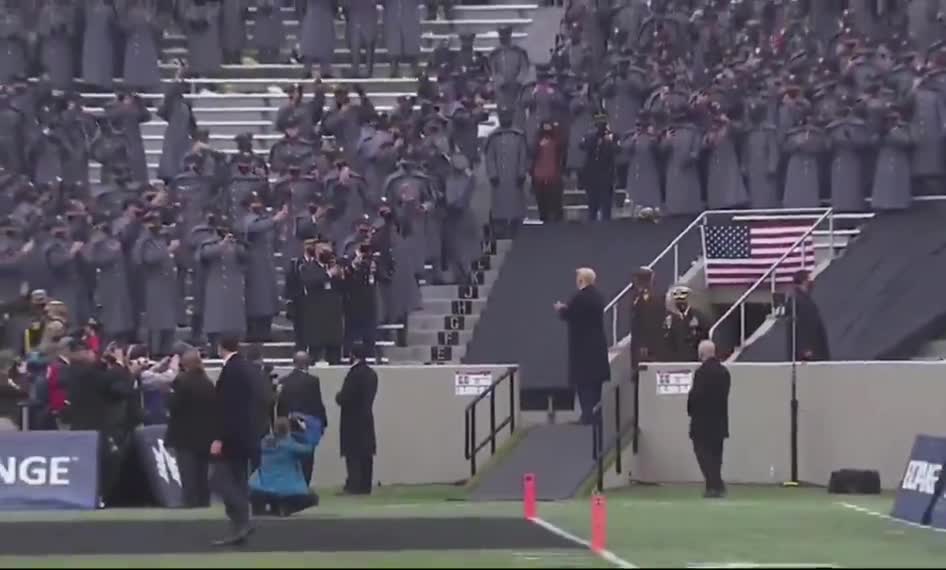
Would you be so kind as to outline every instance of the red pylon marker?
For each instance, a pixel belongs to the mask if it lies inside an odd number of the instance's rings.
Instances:
[[[535,475],[531,473],[528,473],[523,476],[523,510],[525,519],[530,520],[537,518],[536,495],[536,486]]]
[[[599,553],[606,550],[607,536],[607,511],[606,500],[604,496],[595,494],[592,498],[591,519],[591,551]]]

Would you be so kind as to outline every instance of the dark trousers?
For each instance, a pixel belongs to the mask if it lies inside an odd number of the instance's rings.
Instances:
[[[243,532],[249,524],[250,516],[248,469],[249,458],[229,458],[219,461],[214,465],[213,484],[213,489],[223,500],[226,514],[231,523],[234,532]]]
[[[313,362],[317,362],[323,359],[330,365],[336,365],[340,363],[341,359],[341,346],[335,345],[323,345],[313,345],[304,348],[309,354]]]
[[[148,340],[149,350],[152,357],[163,357],[171,354],[174,342],[174,330],[151,330],[148,334]]]
[[[611,219],[614,199],[613,200],[614,193],[613,188],[595,188],[591,187],[586,190],[589,218],[590,221],[607,221]]]
[[[345,486],[345,491],[352,494],[370,494],[372,489],[373,473],[373,455],[369,453],[364,453],[352,454],[350,453],[345,456],[345,460],[347,473],[347,480]]]
[[[344,352],[350,356],[352,348],[356,342],[361,342],[369,352],[369,356],[375,356],[375,350],[377,330],[377,321],[372,319],[363,320],[352,320],[346,321],[344,347]]]
[[[305,480],[307,485],[311,487],[312,476],[313,478],[314,458],[314,453],[311,453],[304,456],[300,462],[301,469]]]
[[[711,491],[724,492],[726,488],[721,474],[723,455],[723,448],[724,440],[714,438],[710,439],[692,439],[695,456],[705,481],[707,491]]]
[[[561,180],[551,183],[533,181],[533,188],[540,218],[545,223],[562,221],[564,217],[563,202],[563,193],[564,189]]]
[[[583,384],[576,387],[576,391],[581,411],[581,418],[580,420],[582,424],[589,425],[593,423],[595,416],[593,412],[595,407],[600,403],[602,395],[602,383],[594,383],[592,384]]]
[[[272,332],[272,317],[249,317],[247,320],[247,342],[264,342],[270,340]]]
[[[176,455],[181,478],[183,501],[185,508],[201,508],[210,506],[209,461],[209,450],[202,452],[197,452],[192,450],[176,449]]]
[[[251,495],[252,508],[254,516],[260,516],[273,515],[281,517],[286,517],[318,504],[318,496],[313,493],[306,495],[281,496],[267,493],[257,492],[253,492]]]

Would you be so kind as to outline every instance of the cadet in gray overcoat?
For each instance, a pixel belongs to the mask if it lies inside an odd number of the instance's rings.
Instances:
[[[117,23],[117,14],[115,10],[114,3],[108,0],[86,0],[84,8],[84,24],[82,62],[82,79],[89,86],[110,90],[113,83],[115,46],[114,39]]]
[[[361,77],[361,62],[367,63],[366,77],[372,77],[374,68],[376,39],[378,35],[378,8],[376,2],[360,0],[342,0],[342,7],[346,22],[346,36],[352,59],[352,77]]]
[[[160,217],[157,213],[151,213],[146,216],[144,221],[146,228],[135,245],[133,257],[136,267],[136,271],[140,271],[144,287],[144,316],[143,327],[148,333],[151,355],[166,355],[171,352],[181,302],[177,280],[177,266],[174,256],[181,243],[176,240],[170,240],[163,233]]]
[[[666,213],[670,215],[689,215],[701,213],[704,209],[699,169],[699,161],[702,145],[702,137],[697,126],[681,115],[674,125],[665,132],[660,144],[663,151],[667,154],[665,183],[666,191]]]
[[[90,240],[83,249],[83,255],[89,265],[97,271],[95,295],[96,303],[101,309],[96,316],[102,325],[107,338],[129,341],[134,337],[135,321],[132,301],[128,286],[129,282],[128,269],[121,242],[116,238],[106,233],[107,223],[93,230]]]
[[[846,116],[828,124],[826,130],[829,147],[831,152],[830,183],[832,208],[837,212],[852,211],[862,211],[865,205],[864,194],[865,185],[864,181],[863,154],[871,144],[871,134],[865,122],[857,117]]]
[[[149,182],[150,178],[140,125],[151,120],[151,114],[144,101],[137,96],[125,93],[120,95],[118,99],[106,105],[106,116],[112,124],[113,128],[118,127],[118,132],[123,136],[124,150],[134,180],[143,183]]]
[[[525,190],[526,176],[529,168],[528,147],[525,135],[521,130],[512,127],[512,114],[505,109],[500,112],[500,127],[492,132],[487,139],[484,152],[486,172],[492,188],[491,211],[491,218],[494,223],[511,226],[510,230],[514,233],[526,214],[526,194]]]
[[[826,141],[824,133],[821,129],[809,124],[804,124],[787,131],[784,150],[788,158],[783,199],[783,206],[787,208],[817,208],[820,204],[820,186],[819,157],[826,149]]]
[[[942,179],[946,171],[946,164],[943,159],[946,148],[946,103],[943,96],[932,81],[923,78],[918,86],[914,88],[910,97],[913,104],[913,114],[911,123],[914,144],[912,162],[912,175],[922,180],[924,184],[934,184]],[[921,192],[926,189],[918,188]]]
[[[488,57],[489,72],[494,85],[497,106],[501,108],[515,108],[521,91],[521,87],[530,68],[528,53],[520,46],[513,44],[511,28],[505,27],[499,30],[500,45],[491,52]]]
[[[50,240],[42,246],[42,253],[49,275],[48,293],[51,297],[64,303],[69,310],[69,314],[75,323],[85,323],[90,315],[89,296],[85,286],[87,282],[82,277],[82,262],[81,251],[84,243],[73,241],[69,234],[68,225],[65,221],[58,219],[52,223]]]
[[[261,197],[257,195],[251,195],[242,201],[245,207],[239,230],[247,245],[246,284],[247,341],[252,342],[263,342],[270,339],[272,320],[279,311],[279,304],[274,253],[276,246],[276,237],[282,223],[289,217],[288,204],[273,215],[266,214]]]
[[[445,215],[442,226],[444,262],[452,277],[453,281],[458,284],[471,284],[471,273],[473,264],[482,252],[481,244],[482,238],[481,226],[471,206],[476,186],[476,182],[470,163],[463,153],[455,153],[452,158],[451,169],[445,184]]]
[[[627,156],[629,163],[625,188],[630,200],[635,208],[660,208],[663,202],[661,194],[660,175],[656,152],[658,144],[658,138],[656,132],[649,122],[649,117],[640,115],[638,126],[622,139],[620,145]]]
[[[257,60],[263,64],[274,64],[282,62],[282,49],[285,42],[285,25],[281,8],[282,0],[256,0],[257,9],[253,31],[253,43],[257,50]]]
[[[162,29],[157,10],[157,0],[115,0],[119,26],[125,35],[125,45],[123,75],[125,86],[130,89],[145,92],[158,86],[160,79],[159,63],[160,57],[158,42]]]
[[[0,5],[0,83],[6,84],[15,77],[25,75],[27,70],[29,53],[28,35],[29,30],[24,21],[22,11],[18,5],[10,3],[10,0],[4,0]]]
[[[305,75],[310,75],[314,64],[319,64],[319,72],[322,77],[329,77],[332,73],[331,65],[335,47],[335,18],[337,9],[335,0],[296,0],[296,10],[300,25],[299,51],[305,67]]]
[[[169,182],[179,173],[183,159],[191,149],[193,144],[192,135],[197,126],[191,105],[183,96],[187,89],[186,83],[180,81],[166,86],[164,97],[156,114],[167,123],[162,144],[162,151],[158,168],[158,178]]]
[[[749,201],[740,165],[737,146],[738,137],[741,136],[740,126],[724,115],[716,119],[713,127],[705,137],[705,145],[708,150],[707,200],[709,209],[724,209],[741,207],[747,205]]]
[[[224,63],[231,65],[242,63],[242,55],[247,36],[246,20],[249,14],[249,0],[226,0],[221,3],[220,19],[221,33],[221,41]]]
[[[777,132],[775,126],[767,121],[767,107],[763,102],[750,108],[750,124],[743,138],[743,147],[741,157],[741,162],[751,205],[755,209],[775,208],[779,206],[778,171],[781,157],[779,149]]]
[[[71,88],[76,75],[75,70],[74,45],[79,33],[77,22],[77,11],[74,0],[49,0],[42,7],[39,14],[37,29],[40,44],[39,51],[41,64],[48,75],[51,88],[66,90]]]
[[[177,11],[177,18],[187,37],[188,53],[188,67],[196,75],[202,77],[208,77],[217,73],[223,63],[223,52],[221,28],[221,12],[222,8],[220,0],[178,0]],[[225,0],[229,2],[234,2],[239,0]]]
[[[383,20],[385,41],[391,63],[391,77],[396,77],[400,75],[399,63],[406,63],[411,65],[413,75],[419,75],[420,41],[422,32],[419,8],[420,0],[384,0]]]
[[[904,121],[898,112],[893,112],[888,119],[887,131],[879,137],[879,148],[872,188],[872,209],[878,211],[907,209],[911,204],[913,195],[910,162],[910,153],[913,147],[912,133],[909,124]]]
[[[219,235],[204,242],[199,248],[197,253],[198,261],[202,264],[205,277],[204,312],[203,318],[204,332],[215,341],[221,333],[244,334],[246,326],[246,266],[248,259],[246,244],[231,233],[226,233],[223,237]]]
[[[428,254],[428,224],[433,213],[435,194],[435,182],[421,170],[416,162],[404,160],[399,167],[385,182],[385,195],[390,206],[399,229],[399,234],[403,241],[403,246],[409,259],[409,266],[415,269],[415,275],[420,276],[423,271]]]

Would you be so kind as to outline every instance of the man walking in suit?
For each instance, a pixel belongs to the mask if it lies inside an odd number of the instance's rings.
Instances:
[[[794,273],[793,280],[795,288],[786,310],[789,318],[787,335],[789,358],[794,350],[796,360],[805,361],[823,361],[830,360],[830,353],[827,333],[817,304],[812,296],[813,281],[809,271],[803,270]],[[795,319],[793,335],[791,318]]]
[[[323,435],[328,426],[327,415],[322,397],[319,378],[309,374],[310,358],[306,352],[300,351],[293,356],[293,370],[279,381],[279,393],[277,407],[277,417],[288,417],[293,413],[299,413],[314,417],[322,421]],[[308,455],[302,462],[302,470],[307,484],[311,484],[314,459],[314,455]]]
[[[368,351],[364,344],[356,343],[352,350],[354,364],[345,378],[341,391],[336,395],[336,401],[340,408],[340,440],[341,452],[345,459],[348,477],[344,490],[346,494],[367,495],[371,493],[373,482],[373,458],[376,452],[376,437],[373,413],[372,409],[378,386],[378,378],[375,372],[367,363]]]
[[[256,379],[255,372],[239,352],[239,338],[226,333],[220,340],[220,352],[224,362],[216,386],[217,423],[215,439],[211,445],[210,452],[216,463],[213,480],[214,490],[222,497],[232,530],[232,535],[214,542],[214,546],[231,546],[244,544],[251,533],[248,476],[248,465],[255,455],[258,444],[257,435],[256,391],[253,384]]]
[[[608,355],[608,348],[604,327],[604,298],[595,286],[596,274],[591,268],[581,268],[576,271],[576,282],[578,290],[568,303],[556,302],[554,307],[562,320],[566,322],[568,331],[568,363],[569,383],[576,390],[581,410],[581,424],[591,425],[595,418],[593,411],[601,400],[603,383],[610,379],[610,367]]]
[[[690,419],[690,434],[695,454],[706,483],[705,498],[723,498],[726,493],[726,487],[721,476],[724,440],[729,437],[728,403],[731,381],[729,372],[716,356],[716,346],[711,340],[703,340],[698,347],[698,354],[702,364],[694,374],[692,386],[688,398],[687,408]]]

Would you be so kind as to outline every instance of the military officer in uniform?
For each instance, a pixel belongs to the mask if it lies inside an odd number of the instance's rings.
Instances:
[[[177,268],[174,256],[180,245],[180,241],[171,238],[162,226],[160,217],[156,212],[151,212],[144,217],[145,232],[135,245],[133,258],[139,270],[144,273],[143,277],[145,293],[144,298],[145,328],[148,332],[151,355],[167,355],[171,353],[177,322],[178,308],[181,301],[177,284]]]
[[[671,292],[672,306],[664,320],[664,336],[667,347],[667,361],[674,362],[693,362],[697,360],[697,350],[701,341],[708,338],[708,332],[712,324],[706,316],[689,304],[690,288],[683,286],[677,286]]]

